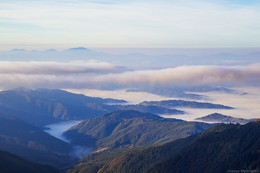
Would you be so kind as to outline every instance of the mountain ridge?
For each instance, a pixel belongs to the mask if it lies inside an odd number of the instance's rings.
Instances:
[[[91,147],[102,148],[108,147],[109,148],[127,147],[132,147],[159,144],[168,142],[179,138],[188,136],[199,132],[203,130],[214,126],[213,124],[209,124],[196,122],[187,122],[182,120],[174,119],[167,119],[154,114],[148,113],[144,113],[136,111],[130,110],[120,110],[108,113],[102,116],[86,120],[71,128],[65,132],[65,136],[69,139],[74,143],[84,145],[90,145]]]

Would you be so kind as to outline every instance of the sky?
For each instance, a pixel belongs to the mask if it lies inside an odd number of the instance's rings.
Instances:
[[[220,0],[216,1],[210,0],[133,0],[54,0],[0,0],[0,49],[25,48],[60,48],[80,46],[89,47],[214,47],[260,47],[260,2],[256,0]]]

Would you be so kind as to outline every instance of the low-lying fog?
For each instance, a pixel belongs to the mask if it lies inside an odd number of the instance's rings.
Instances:
[[[63,133],[73,126],[81,122],[82,121],[63,121],[65,122],[61,122],[53,124],[52,124],[45,126],[48,129],[44,130],[44,131],[49,134],[65,142],[70,143],[69,139],[67,139],[64,135],[63,137]],[[85,147],[83,146],[73,145],[73,152],[70,154],[75,157],[81,158],[89,154],[94,151],[92,148]]]
[[[53,136],[65,142],[69,143],[70,141],[64,136],[63,135],[64,132],[73,126],[79,123],[81,121],[63,121],[65,122],[61,122],[53,124],[51,124],[44,127],[46,127],[46,131],[45,129],[44,131]]]
[[[228,106],[234,107],[235,109],[228,110],[222,109],[205,109],[183,108],[176,108],[186,112],[186,114],[180,115],[160,115],[166,118],[176,118],[185,120],[189,121],[193,121],[199,117],[205,116],[212,113],[219,113],[230,116],[249,119],[252,118],[260,118],[260,105],[259,107],[260,99],[260,88],[254,87],[248,88],[232,88],[237,91],[234,93],[227,93],[222,91],[212,92],[199,92],[193,93],[206,96],[207,100],[194,100],[197,101],[208,102],[218,104],[222,104]],[[83,89],[70,89],[66,91],[82,94],[89,96],[107,98],[123,99],[127,101],[132,104],[137,104],[143,101],[158,101],[163,100],[178,99],[187,100],[189,99],[177,98],[171,98],[145,92],[127,92],[126,90],[108,91],[103,90]]]
[[[126,90],[106,90],[88,89],[65,89],[66,91],[79,94],[83,94],[87,96],[95,97],[108,98],[121,99],[125,100],[130,104],[137,104],[144,101],[156,101],[165,100],[176,99],[178,98],[167,97],[149,93],[147,92],[136,92],[132,91],[130,92]]]
[[[255,87],[252,87],[248,88],[233,88],[238,92],[236,93],[215,92],[196,93],[207,96],[211,99],[210,102],[213,103],[217,103],[233,107],[236,109],[230,110],[223,110],[223,112],[219,111],[221,113],[225,113],[228,115],[236,117],[249,119],[252,118],[260,118],[260,105],[259,107],[260,99],[260,88]]]

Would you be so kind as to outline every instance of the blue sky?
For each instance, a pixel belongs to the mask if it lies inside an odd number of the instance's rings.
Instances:
[[[218,1],[208,0],[199,0],[195,1],[187,0],[138,0],[120,0],[54,0],[37,1],[25,0],[21,1],[15,0],[4,1],[0,0],[0,49],[31,47],[48,48],[81,46],[90,47],[260,47],[260,5],[259,1],[253,0],[246,1],[238,0],[222,0]]]

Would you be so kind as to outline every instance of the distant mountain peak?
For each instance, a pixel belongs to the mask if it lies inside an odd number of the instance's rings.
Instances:
[[[27,51],[24,49],[13,49],[10,51]]]
[[[225,118],[223,117],[227,118],[225,117],[231,117],[229,116],[218,113],[213,113],[208,115],[205,117],[219,118]]]
[[[44,50],[47,52],[56,52],[56,49],[46,49],[48,50]]]
[[[74,47],[76,48],[71,48],[67,50],[69,51],[88,51],[90,50],[84,47]]]

